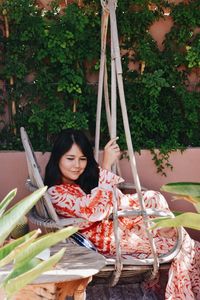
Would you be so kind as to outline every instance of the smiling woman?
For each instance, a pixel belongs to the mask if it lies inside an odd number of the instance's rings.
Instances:
[[[87,157],[83,155],[82,151],[81,150],[77,145],[78,144],[73,144],[70,150],[64,154],[61,158],[59,162],[59,167],[61,174],[63,183],[72,183],[79,178],[79,177],[84,171],[86,167],[87,163]]]
[[[104,148],[102,164],[102,169],[95,160],[92,147],[84,133],[79,130],[68,129],[61,132],[55,142],[51,156],[46,169],[45,183],[49,185],[48,192],[50,194],[52,203],[57,213],[62,219],[69,218],[80,218],[83,220],[79,225],[79,232],[92,243],[97,251],[109,258],[116,256],[117,246],[115,241],[113,221],[115,194],[117,198],[118,208],[118,231],[121,248],[122,260],[131,259],[151,259],[152,255],[150,247],[147,233],[144,228],[144,224],[141,214],[130,218],[122,214],[124,210],[132,210],[136,211],[140,209],[138,194],[124,194],[116,187],[118,183],[123,182],[123,179],[110,171],[111,167],[119,156],[120,152],[119,146],[116,142],[117,138],[110,140]],[[177,299],[180,294],[182,299],[196,299],[200,292],[199,273],[198,259],[199,255],[199,244],[191,240],[187,233],[183,231],[183,242],[179,253],[174,260],[170,268],[170,274],[166,290],[166,299]],[[152,231],[158,256],[162,256],[172,250],[176,243],[177,239],[177,231],[173,228],[165,229],[159,228]],[[161,210],[165,215],[170,213],[168,205],[164,197],[158,192],[150,190],[142,193],[146,209]],[[177,283],[180,273],[182,274]],[[177,288],[177,284],[182,286]],[[196,253],[194,259],[193,253]]]
[[[72,129],[64,129],[58,136],[54,144],[49,161],[46,168],[45,180],[45,184],[50,187],[56,185],[64,183],[74,183],[78,184],[86,194],[93,188],[98,185],[98,178],[99,172],[98,165],[94,158],[93,151],[89,141],[86,137],[80,130]]]

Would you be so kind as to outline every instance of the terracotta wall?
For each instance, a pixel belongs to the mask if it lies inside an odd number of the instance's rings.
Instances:
[[[170,161],[174,167],[172,172],[171,170],[166,171],[168,177],[164,177],[156,173],[156,168],[152,160],[152,156],[148,150],[142,150],[140,155],[136,152],[136,161],[141,184],[149,189],[159,190],[162,185],[169,182],[182,181],[196,181],[200,182],[200,171],[199,167],[200,163],[200,148],[192,148],[183,152],[183,154],[176,152],[170,156]],[[1,185],[0,192],[0,200],[12,189],[16,187],[18,188],[18,192],[15,201],[17,201],[29,193],[25,188],[25,184],[28,174],[25,155],[24,152],[0,152],[0,167],[1,165],[0,180]],[[193,206],[182,200],[174,202],[171,201],[171,195],[164,193],[172,210],[182,210],[186,211],[190,210],[193,211]],[[126,181],[133,182],[131,172],[130,165],[128,159],[124,159],[120,162],[122,174]],[[44,169],[49,157],[49,153],[44,153],[36,152],[36,156],[41,167],[42,173],[44,173]],[[192,236],[200,240],[199,232],[191,231],[190,232]]]

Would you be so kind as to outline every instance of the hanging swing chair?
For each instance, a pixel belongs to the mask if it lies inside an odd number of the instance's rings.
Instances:
[[[146,209],[144,203],[139,177],[137,171],[135,157],[131,139],[123,85],[121,60],[120,55],[117,27],[116,16],[115,12],[117,4],[115,0],[102,1],[102,16],[101,39],[101,55],[99,79],[97,106],[95,145],[95,157],[98,161],[99,153],[100,131],[101,110],[102,106],[103,90],[104,94],[107,120],[110,136],[112,138],[116,137],[116,113],[117,109],[116,104],[117,86],[119,96],[125,133],[130,164],[136,191],[138,195],[140,206],[139,210],[123,210],[118,211],[116,195],[116,189],[113,190],[113,212],[114,232],[116,247],[116,256],[112,258],[107,259],[107,264],[98,274],[96,278],[109,278],[109,282],[111,286],[116,285],[120,278],[137,276],[141,275],[148,274],[150,278],[154,278],[162,264],[169,267],[170,263],[176,256],[180,250],[182,242],[182,230],[178,228],[177,239],[174,247],[168,253],[157,256],[157,253],[154,239],[149,229],[151,222],[151,217],[164,217],[168,216],[173,217],[173,215],[156,209]],[[146,232],[149,242],[152,254],[152,258],[140,259],[131,258],[127,259],[122,258],[118,228],[118,217],[133,217],[142,216]],[[39,201],[29,215],[29,223],[31,227],[36,227],[41,228],[43,232],[48,232],[57,230],[65,226],[76,225],[84,221],[83,219],[73,218],[60,219],[57,214],[51,202],[50,196],[46,193],[43,198]],[[26,156],[29,175],[27,183],[30,189],[41,188],[44,184],[40,173],[40,169],[35,156],[28,136],[23,126],[21,129],[21,137]],[[108,90],[106,60],[106,54],[107,32],[109,18],[110,18],[111,54],[111,101],[109,101]],[[120,170],[118,162],[114,169],[120,176]]]

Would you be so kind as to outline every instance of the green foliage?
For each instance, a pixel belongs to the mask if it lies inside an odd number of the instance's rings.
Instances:
[[[191,68],[196,67],[200,67],[200,38],[200,34],[197,34],[195,38],[194,37],[193,45],[191,46],[187,46],[186,48],[187,52],[186,59],[188,63],[188,67]]]
[[[166,149],[162,149],[156,150],[157,149],[152,149],[151,151],[152,155],[152,159],[154,162],[157,168],[157,172],[162,174],[166,176],[165,170],[168,168],[173,169],[173,167],[170,162],[169,159],[171,151]]]
[[[174,218],[162,218],[156,219],[153,221],[157,224],[153,226],[153,228],[166,227],[179,227],[181,226],[190,228],[198,230],[200,230],[200,183],[194,182],[172,182],[174,183],[169,183],[161,187],[161,191],[163,191],[171,193],[175,195],[173,198],[176,200],[183,199],[193,204],[196,209],[197,213],[187,212],[186,213],[180,212],[176,213]]]
[[[6,86],[6,100],[10,108],[13,100],[15,101],[17,111],[15,115],[10,114],[12,121],[9,127],[5,128],[2,132],[1,149],[15,149],[20,148],[19,133],[20,126],[28,123],[29,133],[33,142],[34,148],[45,151],[51,149],[51,141],[52,135],[58,132],[63,128],[68,127],[72,127],[88,129],[88,111],[84,104],[90,101],[86,98],[88,89],[84,72],[84,66],[86,55],[88,59],[92,60],[98,56],[100,44],[96,43],[96,35],[100,30],[100,19],[93,16],[94,12],[86,7],[84,11],[79,9],[75,4],[71,5],[66,9],[64,14],[59,15],[55,6],[50,12],[43,11],[34,5],[32,1],[8,1],[3,2],[1,11],[6,10],[8,18],[10,30],[10,34],[8,39],[4,38],[4,50],[5,48],[4,68],[1,77],[5,80]],[[12,77],[14,81],[14,85],[9,85],[9,79]],[[16,126],[17,135],[11,134]],[[8,133],[13,136],[9,141],[8,137]],[[74,113],[72,112],[76,106]]]
[[[16,194],[16,189],[10,192],[0,203],[0,224],[1,228],[0,239],[0,268],[8,264],[12,263],[9,274],[1,281],[0,288],[4,290],[5,294],[5,299],[11,299],[14,294],[16,293],[26,285],[30,283],[44,272],[51,269],[61,258],[65,252],[64,248],[54,255],[50,257],[45,261],[41,261],[37,256],[43,251],[61,241],[77,231],[77,228],[73,227],[69,227],[42,236],[38,238],[40,230],[33,231],[15,240],[11,241],[3,246],[3,244],[20,220],[35,204],[39,200],[46,190],[46,187],[39,189],[22,200],[5,212],[6,207],[13,199]]]
[[[0,77],[4,82],[6,87],[0,95],[1,99],[0,113],[7,103],[10,112],[10,122],[0,133],[1,138],[0,149],[20,149],[19,129],[25,123],[35,150],[51,150],[52,139],[59,130],[66,127],[86,128],[94,136],[97,91],[95,82],[89,85],[88,77],[91,73],[96,75],[99,67],[101,7],[99,0],[85,0],[83,8],[78,7],[75,3],[69,5],[60,14],[57,2],[53,3],[51,11],[40,10],[31,0],[5,0],[0,7],[1,13],[6,12],[8,18],[10,33],[9,38],[5,38],[2,32],[0,41],[5,55],[1,56],[1,63],[2,67]],[[134,149],[138,151],[143,148],[150,149],[159,149],[159,154],[154,153],[153,157],[160,173],[165,173],[165,167],[171,167],[168,160],[170,151],[177,149],[182,149],[188,146],[199,146],[200,106],[200,96],[198,84],[194,85],[192,90],[188,86],[188,75],[195,69],[200,67],[200,36],[196,28],[200,26],[200,6],[199,1],[192,0],[187,3],[171,4],[164,0],[155,0],[156,10],[149,9],[152,3],[148,0],[129,0],[127,1],[118,1],[117,13],[118,27],[122,54],[123,74],[126,100]],[[163,44],[164,48],[161,52],[149,32],[150,26],[156,21],[163,18],[167,18],[164,13],[165,8],[170,9],[174,23],[170,31],[166,36]],[[118,113],[118,130],[121,149],[127,149],[122,121],[120,107]],[[108,138],[108,130],[104,113],[101,126],[102,146]],[[11,114],[13,100],[16,105],[16,114]],[[10,86],[10,78],[13,78],[14,84]],[[134,65],[134,69],[129,68],[130,62]],[[138,67],[138,63],[143,67],[143,71]],[[108,61],[108,70],[110,74],[110,65]]]
[[[3,243],[10,233],[14,228],[17,223],[24,215],[28,213],[28,212],[36,203],[42,196],[46,190],[46,187],[44,187],[31,194],[31,196],[28,196],[16,204],[11,208],[5,212],[3,214],[0,219],[1,232],[0,235],[0,245]],[[10,192],[7,197],[3,200],[3,204],[1,205],[2,209],[3,211],[9,202],[10,203],[15,195],[16,191],[17,190],[13,190],[10,195]]]

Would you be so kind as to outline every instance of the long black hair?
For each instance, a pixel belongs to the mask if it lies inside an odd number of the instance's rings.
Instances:
[[[52,185],[62,184],[62,180],[61,173],[59,167],[59,162],[62,156],[71,149],[72,145],[75,144],[79,147],[84,155],[87,159],[87,164],[85,170],[75,182],[83,189],[86,194],[90,193],[92,189],[98,186],[99,174],[99,170],[98,165],[94,157],[93,150],[91,144],[85,134],[80,130],[72,129],[70,128],[62,130],[55,140],[49,161],[46,167],[44,183],[49,187],[54,186]]]

